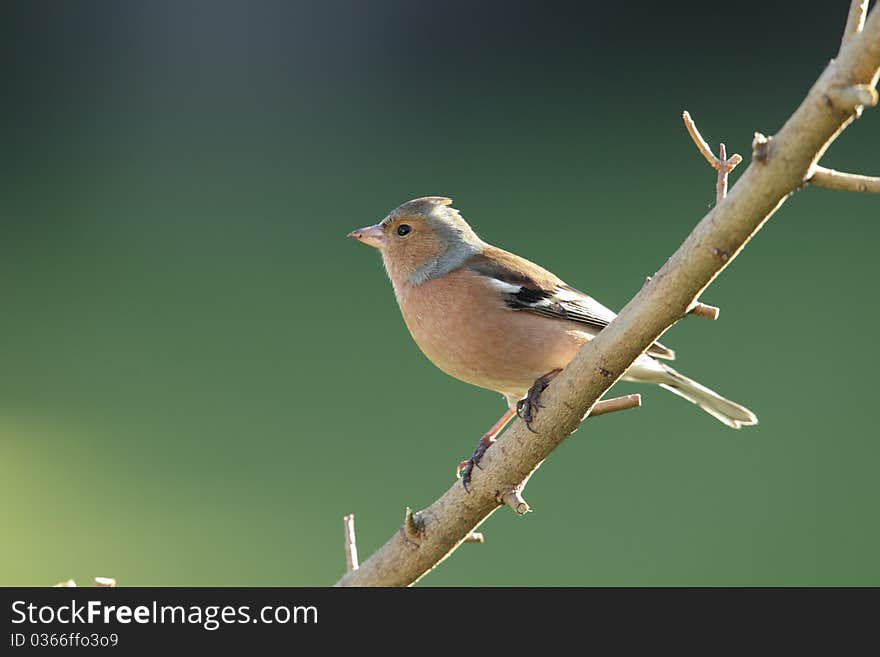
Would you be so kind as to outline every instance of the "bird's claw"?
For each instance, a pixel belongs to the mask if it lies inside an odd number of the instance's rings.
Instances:
[[[539,403],[524,398],[524,399],[518,401],[516,407],[517,416],[523,420],[529,430],[534,433],[538,433],[536,431],[531,425],[538,408],[542,408]]]
[[[482,440],[478,445],[473,454],[469,459],[460,463],[457,468],[456,472],[456,476],[460,478],[466,492],[470,492],[468,486],[471,479],[473,468],[476,467],[483,470],[479,463],[486,450],[491,443],[485,444]]]
[[[544,407],[540,402],[541,395],[546,389],[555,374],[551,375],[547,375],[537,379],[524,398],[518,401],[516,405],[516,410],[517,416],[523,420],[529,430],[534,433],[538,433],[531,425],[539,409]]]

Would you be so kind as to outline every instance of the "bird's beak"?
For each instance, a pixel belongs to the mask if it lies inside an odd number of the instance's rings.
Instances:
[[[384,243],[384,234],[379,225],[374,225],[355,230],[349,233],[348,237],[359,241],[375,248],[381,248]]]

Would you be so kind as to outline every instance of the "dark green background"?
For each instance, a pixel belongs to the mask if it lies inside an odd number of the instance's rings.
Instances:
[[[714,200],[714,176],[686,136],[679,114],[689,108],[707,137],[749,157],[751,133],[777,131],[837,49],[847,1],[799,7],[786,3],[371,3],[8,3],[4,4],[0,270],[0,584],[37,584],[107,575],[126,585],[319,585],[332,583],[344,570],[341,515],[356,512],[360,552],[365,558],[401,524],[404,506],[425,507],[451,483],[453,468],[505,406],[497,395],[449,379],[424,360],[407,334],[376,253],[344,237],[416,195],[448,195],[484,238],[536,261],[619,309],[674,250]],[[880,585],[876,413],[876,267],[880,217],[879,198],[807,188],[791,199],[704,297],[723,309],[719,323],[688,319],[665,335],[681,370],[755,410],[762,424],[736,433],[663,390],[641,387],[643,408],[591,421],[546,462],[526,490],[535,512],[522,519],[503,509],[485,524],[486,544],[465,546],[423,582],[433,585]],[[827,166],[877,174],[880,114],[869,110],[826,154]]]

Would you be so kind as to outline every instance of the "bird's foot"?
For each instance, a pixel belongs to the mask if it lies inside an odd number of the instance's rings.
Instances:
[[[525,397],[517,402],[516,407],[517,416],[521,418],[525,423],[528,429],[534,433],[536,432],[531,425],[539,409],[543,407],[540,401],[541,395],[549,385],[553,378],[557,376],[561,370],[555,370],[538,378],[533,385],[528,391]]]
[[[466,492],[470,492],[468,488],[474,467],[482,469],[479,463],[489,446],[494,442],[494,438],[484,436],[478,444],[472,456],[459,464],[456,470],[456,477],[461,479],[463,485]]]
[[[470,459],[461,462],[456,469],[456,477],[461,478],[465,490],[469,492],[468,487],[474,467],[482,469],[479,463],[485,452],[503,430],[514,414],[514,410],[508,409],[490,429],[482,436],[474,453]]]

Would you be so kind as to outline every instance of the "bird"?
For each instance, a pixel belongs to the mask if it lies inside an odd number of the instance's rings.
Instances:
[[[617,316],[612,310],[535,263],[483,241],[453,206],[450,197],[432,196],[409,200],[390,212],[379,223],[352,231],[347,236],[379,250],[406,327],[420,350],[438,368],[458,380],[502,394],[508,409],[481,437],[473,456],[455,469],[466,490],[483,454],[516,414],[530,426],[540,405],[540,394],[585,345]],[[726,426],[736,429],[758,423],[754,413],[673,369],[665,361],[674,360],[675,352],[656,341],[624,372],[623,380],[657,385],[693,403]]]

